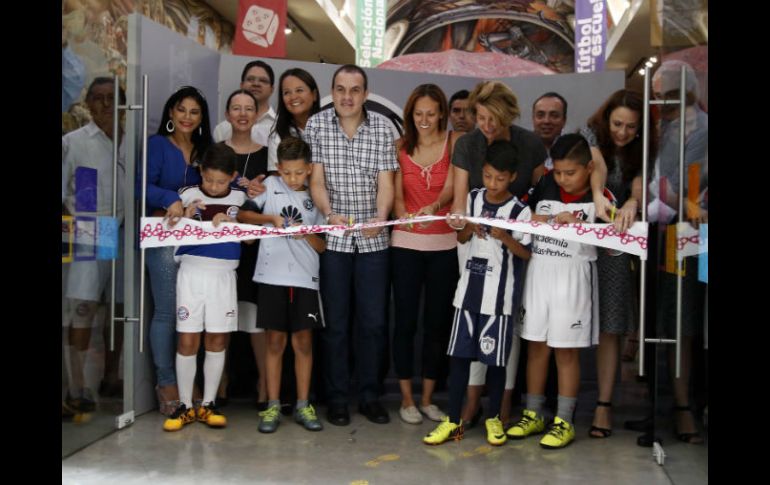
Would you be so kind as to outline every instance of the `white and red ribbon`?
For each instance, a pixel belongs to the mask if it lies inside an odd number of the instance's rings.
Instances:
[[[348,231],[397,225],[417,224],[434,221],[445,220],[445,216],[433,216],[425,215],[412,218],[368,223],[357,223],[350,225],[307,225],[282,228],[236,223],[223,223],[215,229],[212,222],[202,222],[190,219],[181,219],[173,228],[169,228],[162,217],[146,217],[141,219],[140,230],[140,248],[148,248],[170,246],[214,244],[224,242],[236,242],[262,238],[324,233],[326,232],[338,235]],[[508,220],[479,217],[465,217],[469,222],[488,225],[525,233],[548,236],[621,251],[646,259],[647,251],[647,223],[635,222],[625,233],[618,233],[612,224],[549,224],[540,222]]]

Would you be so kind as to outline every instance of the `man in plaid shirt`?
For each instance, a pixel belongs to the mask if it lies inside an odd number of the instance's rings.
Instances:
[[[327,234],[327,251],[321,254],[320,286],[325,312],[326,327],[322,332],[324,347],[324,369],[328,408],[327,418],[330,423],[342,426],[349,424],[348,399],[349,372],[348,365],[348,325],[350,308],[355,305],[356,342],[354,342],[360,412],[373,422],[382,424],[389,422],[388,413],[378,401],[378,377],[387,338],[386,305],[389,297],[388,276],[388,231],[379,228],[362,231],[349,231],[342,235]],[[328,224],[344,224],[387,220],[393,204],[394,192],[394,174],[398,167],[390,122],[379,114],[365,110],[363,106],[368,94],[367,74],[356,65],[344,65],[334,73],[332,85],[333,107],[318,113],[308,120],[303,137],[311,148],[313,167],[310,184],[312,198],[320,213],[324,215]]]

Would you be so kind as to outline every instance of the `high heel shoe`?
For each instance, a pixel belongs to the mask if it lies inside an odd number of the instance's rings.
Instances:
[[[693,432],[680,432],[678,425],[678,418],[675,425],[675,432],[676,438],[680,441],[690,444],[701,444],[705,441],[697,430],[697,429]],[[678,413],[683,412],[691,413],[692,410],[690,405],[683,406],[675,406],[674,410]],[[695,421],[693,417],[692,421],[693,423],[693,427],[695,427]]]
[[[178,399],[166,399],[166,397],[160,386],[155,387],[156,392],[156,396],[158,401],[159,407],[159,412],[163,415],[167,416],[171,416],[174,412],[179,406],[180,402]],[[164,386],[164,388],[168,388],[172,386]]]

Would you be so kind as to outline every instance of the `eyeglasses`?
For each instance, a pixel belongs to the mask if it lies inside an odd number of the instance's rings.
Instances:
[[[257,84],[257,83],[265,85],[269,85],[270,83],[270,79],[266,77],[249,76],[245,78],[245,81],[253,84]]]

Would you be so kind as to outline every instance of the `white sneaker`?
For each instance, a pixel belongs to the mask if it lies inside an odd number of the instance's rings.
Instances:
[[[411,424],[421,424],[423,420],[422,416],[418,410],[415,406],[410,406],[406,408],[400,408],[399,413],[401,419],[405,422]]]
[[[442,421],[447,415],[443,412],[434,404],[431,404],[427,406],[420,406],[420,411],[427,416],[430,420],[438,422]]]

